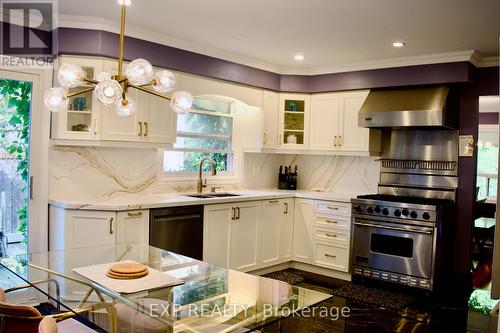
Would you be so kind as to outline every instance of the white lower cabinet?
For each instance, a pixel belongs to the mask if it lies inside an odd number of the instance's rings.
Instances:
[[[49,213],[49,250],[59,250],[106,245],[110,245],[123,242],[133,242],[149,244],[149,215],[147,210],[143,211],[125,211],[121,212],[109,211],[75,210],[50,206]]]
[[[261,249],[261,260],[260,265],[266,267],[292,260],[293,234],[293,219],[294,203],[293,199],[275,199],[271,200],[263,201],[262,208],[262,220],[260,236],[261,242],[260,251]]]
[[[293,260],[305,263],[311,263],[312,261],[313,246],[312,239],[312,231],[314,212],[314,201],[307,199],[295,199],[295,214],[293,238],[294,239],[293,246]]]
[[[140,244],[149,244],[149,210],[138,210],[136,211],[123,211],[117,212],[117,242],[120,243],[128,242],[132,242]]]
[[[217,205],[204,205],[204,224],[203,247],[203,261],[224,267],[229,267],[229,253],[230,227],[231,223],[234,219],[235,213],[235,208],[233,204],[221,204]]]
[[[279,231],[280,239],[280,261],[283,262],[290,261],[293,259],[294,225],[294,207],[295,199],[292,198],[288,199],[284,199],[280,200],[280,205],[282,209],[280,216],[280,233]]]
[[[313,264],[324,267],[347,272],[348,270],[349,247],[346,245],[332,244],[315,241],[314,246],[314,257]]]
[[[230,268],[240,271],[250,271],[258,268],[260,261],[259,249],[260,241],[260,235],[262,207],[262,203],[260,202],[251,202],[237,203],[235,208],[236,210],[235,218],[232,222],[230,228],[230,239],[229,254]]]

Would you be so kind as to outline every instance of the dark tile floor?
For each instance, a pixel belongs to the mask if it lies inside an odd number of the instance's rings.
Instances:
[[[262,330],[263,333],[331,333],[335,332],[364,333],[375,333],[398,332],[402,333],[439,332],[459,333],[467,331],[466,320],[468,312],[466,308],[453,308],[430,304],[419,299],[398,310],[391,310],[336,296],[333,297],[317,305],[318,309],[324,308],[331,309],[333,315],[329,315],[299,316],[289,317],[281,322],[270,326]],[[292,270],[293,273],[298,274],[304,277],[304,281],[296,285],[332,294],[334,290],[349,282],[319,276],[301,271]],[[337,309],[341,309],[347,306],[350,311],[349,315],[336,317]]]

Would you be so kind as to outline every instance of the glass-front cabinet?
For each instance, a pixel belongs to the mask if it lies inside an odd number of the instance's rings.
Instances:
[[[74,139],[81,140],[96,141],[100,139],[100,120],[101,106],[94,97],[91,91],[68,98],[69,102],[67,110],[52,113],[52,139]],[[59,86],[57,79],[57,71],[60,65],[64,63],[75,63],[81,66],[86,73],[88,78],[92,79],[96,73],[102,72],[103,68],[103,62],[90,58],[76,58],[64,56],[58,59],[58,65],[54,69],[54,86]],[[90,87],[90,85],[79,86],[68,90],[70,94],[84,89]]]
[[[280,113],[279,122],[279,144],[281,148],[294,149],[308,149],[309,145],[310,96],[306,95],[292,94],[281,94],[279,106]]]

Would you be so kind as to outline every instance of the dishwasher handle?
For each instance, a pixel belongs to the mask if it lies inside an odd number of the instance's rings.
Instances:
[[[153,217],[153,222],[162,222],[177,221],[181,220],[200,219],[202,215],[198,214],[191,214],[189,215],[179,215],[167,216],[157,217]]]

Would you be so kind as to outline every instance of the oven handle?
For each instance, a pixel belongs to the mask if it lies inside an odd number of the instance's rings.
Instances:
[[[403,231],[407,231],[419,233],[429,234],[429,235],[433,233],[433,231],[428,231],[420,229],[412,228],[401,228],[389,226],[384,225],[367,223],[353,222],[356,225],[371,227],[387,229],[394,230]]]

